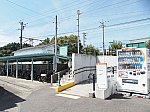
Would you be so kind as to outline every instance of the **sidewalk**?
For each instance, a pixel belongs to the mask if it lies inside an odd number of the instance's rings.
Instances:
[[[39,89],[44,86],[49,85],[51,85],[47,83],[43,83],[38,81],[34,81],[23,79],[19,79],[18,77],[18,79],[10,77],[2,76],[0,76],[0,80],[1,84],[3,84],[7,85],[16,89],[18,89],[22,91],[31,91],[37,89]]]
[[[90,83],[81,83],[83,84],[78,84],[61,92],[61,93],[66,94],[74,95],[86,97],[89,97],[89,92],[92,92],[92,88],[93,84],[92,83],[88,84]]]
[[[0,98],[0,111],[15,112],[19,112],[20,106],[20,104],[26,100],[26,99],[32,92],[47,86],[49,86],[51,85],[47,83],[37,82],[39,81],[34,81],[23,79],[18,79],[10,77],[2,76],[0,76],[0,83],[1,91],[0,96],[2,93],[2,96]]]

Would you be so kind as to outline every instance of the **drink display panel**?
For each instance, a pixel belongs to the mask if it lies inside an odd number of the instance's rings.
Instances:
[[[147,79],[150,77],[149,74],[150,74],[148,66],[150,66],[149,50],[145,48],[124,48],[120,50],[118,50],[117,54],[118,60],[117,65],[117,76],[118,88],[116,88],[120,91],[125,91],[129,92],[136,93],[148,94],[149,89],[150,91],[150,86],[149,84],[150,82],[148,82],[150,79]]]
[[[144,60],[144,56],[142,52],[139,50],[135,50],[131,51],[118,51],[118,70],[134,70],[132,69],[138,70],[142,69],[142,64]]]

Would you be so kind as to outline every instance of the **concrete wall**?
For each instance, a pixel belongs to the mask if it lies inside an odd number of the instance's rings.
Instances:
[[[113,66],[117,66],[117,56],[97,56],[97,63],[101,62],[102,63],[107,63],[107,67]]]
[[[75,75],[74,78],[75,83],[79,83],[83,81],[88,79],[88,76],[90,72],[95,73],[95,70],[92,69],[95,69],[96,65],[96,56],[87,55],[83,54],[77,54],[73,53],[72,56],[72,72],[73,70]],[[80,69],[81,68],[83,69]],[[78,69],[80,70],[77,70]]]

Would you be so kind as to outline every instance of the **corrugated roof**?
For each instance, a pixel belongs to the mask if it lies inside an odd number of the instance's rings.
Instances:
[[[38,60],[36,59],[41,59],[42,62],[42,59],[49,59],[54,58],[52,57],[56,55],[55,54],[43,53],[45,54],[41,53],[40,53],[38,54],[34,54],[26,55],[16,56],[12,56],[0,57],[0,62],[3,62],[8,60],[9,61],[23,60],[31,60],[32,58]],[[70,58],[67,56],[57,55],[57,58],[62,59],[68,60]]]
[[[49,46],[54,46],[54,44],[50,44],[46,45],[43,45],[39,46],[29,47],[21,49],[18,50],[13,52],[14,53],[20,51],[22,51],[32,49],[39,48],[43,48]]]

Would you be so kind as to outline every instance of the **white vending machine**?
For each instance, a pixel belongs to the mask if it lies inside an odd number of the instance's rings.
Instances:
[[[117,91],[122,92],[126,92],[134,94],[148,95],[149,97],[150,89],[150,57],[149,50],[146,48],[124,48],[122,49],[117,51],[118,60],[117,65]]]

